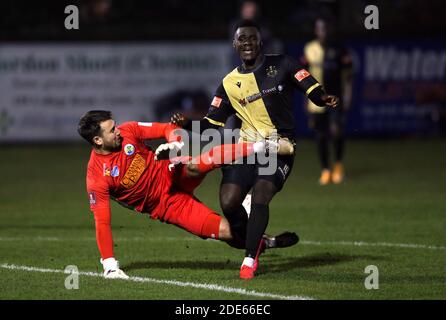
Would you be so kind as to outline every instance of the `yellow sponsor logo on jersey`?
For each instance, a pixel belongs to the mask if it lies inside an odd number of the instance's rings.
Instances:
[[[129,189],[133,187],[137,182],[146,168],[146,164],[145,160],[140,154],[136,154],[131,164],[127,170],[123,178],[120,183],[124,188]]]

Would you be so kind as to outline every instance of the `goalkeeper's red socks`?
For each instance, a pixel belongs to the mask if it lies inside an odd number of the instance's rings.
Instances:
[[[198,170],[202,173],[206,173],[216,168],[220,167],[224,164],[228,164],[233,162],[241,158],[249,156],[256,152],[257,146],[255,143],[238,143],[236,144],[226,144],[214,147],[209,151],[202,154],[196,157],[192,162],[197,164]]]

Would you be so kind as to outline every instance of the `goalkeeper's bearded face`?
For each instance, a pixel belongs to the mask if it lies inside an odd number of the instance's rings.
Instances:
[[[117,128],[114,120],[110,119],[100,123],[101,131],[100,136],[95,137],[95,143],[103,150],[112,152],[120,150],[122,146],[122,142],[123,138],[121,137],[119,129]]]

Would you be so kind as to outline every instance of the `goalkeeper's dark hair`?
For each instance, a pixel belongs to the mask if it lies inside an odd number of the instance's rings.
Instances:
[[[100,123],[108,120],[112,119],[112,114],[110,111],[100,110],[90,110],[79,120],[77,132],[89,143],[94,146],[93,137],[101,135],[101,130]]]

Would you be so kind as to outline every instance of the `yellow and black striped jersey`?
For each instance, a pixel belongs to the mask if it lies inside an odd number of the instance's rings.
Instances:
[[[257,141],[276,134],[284,137],[293,138],[295,124],[293,112],[293,89],[298,89],[304,93],[313,101],[319,105],[323,105],[321,98],[324,92],[321,86],[310,73],[293,59],[284,55],[265,55],[261,64],[255,70],[244,71],[242,67],[238,67],[226,75],[218,88],[212,101],[211,106],[205,118],[209,123],[215,126],[224,126],[225,121],[230,115],[235,114],[242,120],[241,135],[242,140],[249,141]]]

